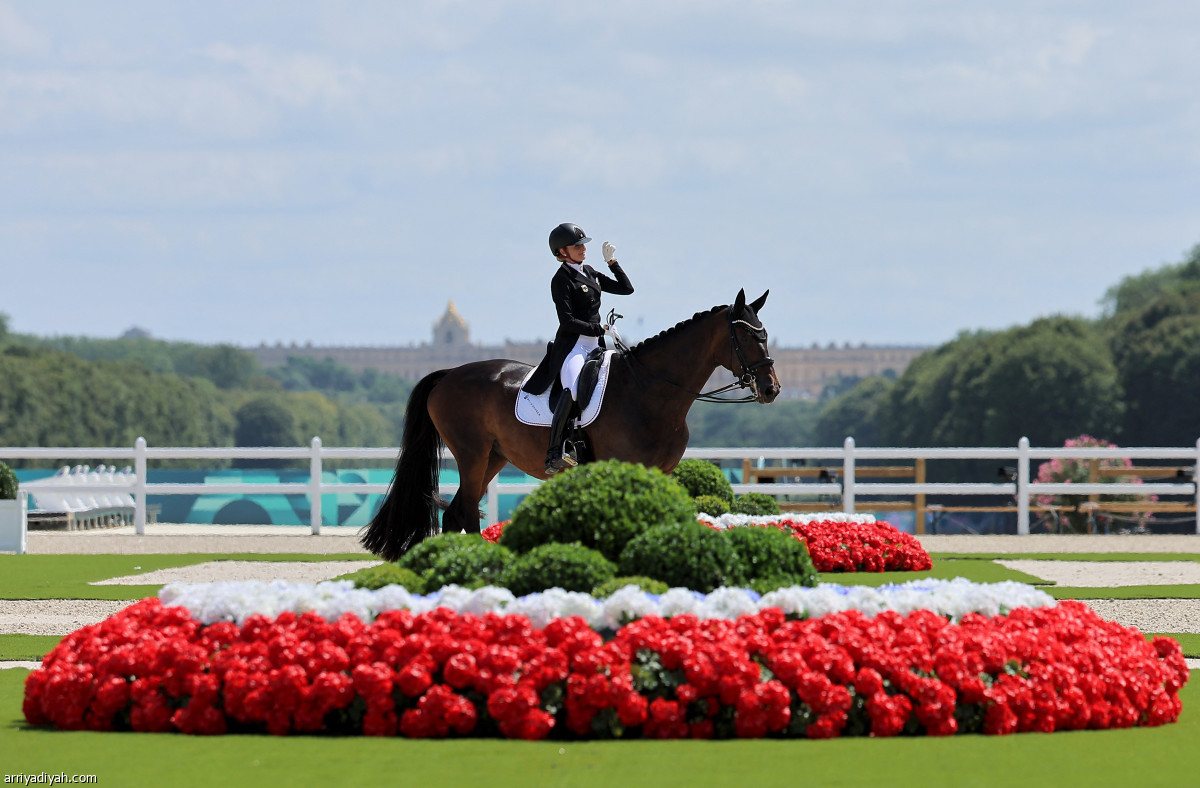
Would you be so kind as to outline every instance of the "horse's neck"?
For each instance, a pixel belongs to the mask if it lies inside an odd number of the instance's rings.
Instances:
[[[682,327],[672,335],[660,338],[649,347],[640,348],[635,363],[635,379],[642,388],[664,402],[671,402],[685,415],[695,400],[693,395],[700,392],[719,364],[718,357],[722,339],[726,337],[726,310],[721,310],[696,320],[692,324]]]

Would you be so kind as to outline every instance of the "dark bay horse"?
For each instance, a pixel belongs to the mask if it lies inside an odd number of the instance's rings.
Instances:
[[[514,415],[517,393],[531,366],[520,362],[500,359],[470,363],[427,375],[415,387],[408,402],[400,456],[391,487],[379,511],[366,528],[361,541],[369,551],[394,562],[420,540],[439,533],[438,510],[444,508],[443,530],[479,533],[479,504],[489,483],[508,462],[532,476],[545,479],[544,461],[550,428],[521,424]],[[586,430],[595,459],[619,459],[671,471],[681,459],[689,438],[686,415],[707,380],[719,366],[730,370],[757,403],[771,403],[781,391],[767,347],[767,334],[758,316],[768,293],[748,304],[742,290],[733,304],[700,313],[614,357],[601,414]],[[437,493],[441,445],[447,446],[457,461],[461,484],[448,507]]]

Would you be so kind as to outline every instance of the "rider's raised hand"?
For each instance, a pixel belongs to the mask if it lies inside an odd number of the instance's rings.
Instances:
[[[615,259],[615,247],[610,241],[605,241],[602,246],[602,253],[604,261],[608,264],[611,264]]]

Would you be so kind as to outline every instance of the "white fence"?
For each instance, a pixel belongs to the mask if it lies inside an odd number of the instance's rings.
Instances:
[[[853,513],[858,496],[900,495],[1011,496],[1016,500],[1018,534],[1029,534],[1031,498],[1041,495],[1150,495],[1189,496],[1192,504],[1200,504],[1200,491],[1195,481],[1152,483],[1039,483],[1031,479],[1030,464],[1033,460],[1078,459],[1176,460],[1194,469],[1200,465],[1200,441],[1188,448],[1134,447],[1104,448],[1032,448],[1024,438],[1013,448],[858,448],[850,437],[841,448],[688,448],[684,457],[712,460],[832,460],[841,462],[841,483],[734,484],[735,493],[760,492],[772,495],[840,495],[843,511]],[[389,485],[365,483],[325,483],[322,478],[323,460],[379,460],[391,467],[399,450],[394,448],[326,448],[316,436],[308,447],[224,448],[152,448],[140,437],[132,448],[0,448],[0,459],[55,460],[132,460],[135,475],[131,489],[134,501],[136,534],[145,534],[147,495],[252,494],[305,494],[311,498],[311,533],[321,534],[322,494],[349,493],[386,493]],[[151,460],[308,459],[310,472],[309,483],[147,484],[146,469]],[[862,461],[915,460],[991,460],[1015,462],[1016,481],[996,483],[855,482],[856,464]],[[488,486],[485,508],[488,523],[498,520],[500,494],[525,494],[535,489],[538,483],[507,483],[496,478]],[[105,485],[49,484],[38,482],[38,491],[74,494],[112,490]],[[458,485],[442,484],[440,490],[443,495],[454,492]],[[1200,534],[1200,518],[1195,529]]]

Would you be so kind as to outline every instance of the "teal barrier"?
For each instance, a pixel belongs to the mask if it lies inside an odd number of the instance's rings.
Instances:
[[[206,524],[250,524],[311,526],[311,511],[308,494],[212,494],[208,495],[148,495],[148,505],[160,508],[157,518],[160,522]],[[158,470],[150,469],[147,475],[147,483],[199,484],[264,483],[309,483],[309,472],[300,469]],[[322,496],[322,526],[365,526],[379,509],[384,495],[372,493],[330,493]],[[393,469],[351,469],[322,472],[322,484],[389,484],[392,478]],[[524,496],[520,494],[500,494],[499,499],[499,518],[505,521]],[[16,470],[18,481],[25,482],[52,476],[53,470]],[[506,482],[533,481],[531,476],[507,468],[500,476]],[[459,480],[457,470],[448,469],[441,472],[440,484],[457,484]]]

